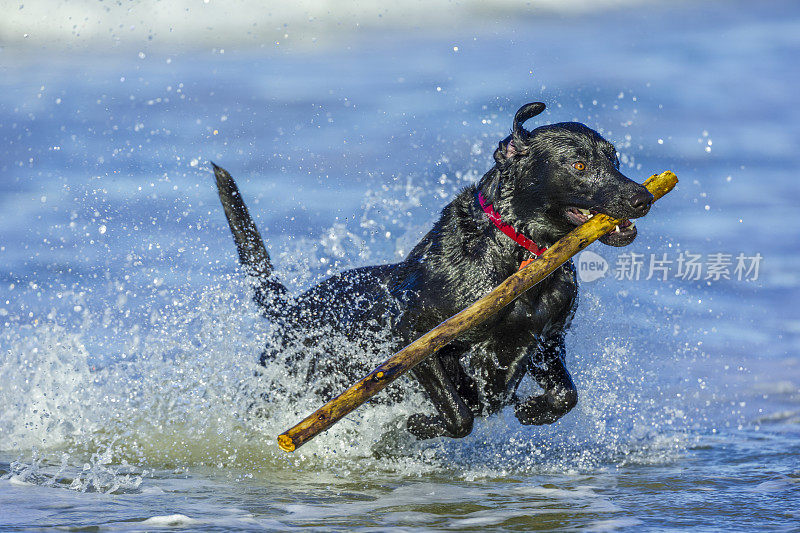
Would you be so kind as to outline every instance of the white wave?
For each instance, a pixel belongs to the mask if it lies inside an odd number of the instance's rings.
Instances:
[[[66,43],[73,45],[109,44],[142,45],[164,44],[183,45],[216,43],[221,45],[246,44],[256,45],[305,44],[317,43],[328,36],[349,34],[366,29],[380,30],[406,28],[438,32],[464,24],[483,25],[489,19],[508,20],[514,17],[527,17],[551,13],[578,14],[645,3],[648,0],[538,0],[534,2],[518,2],[514,0],[464,0],[454,3],[448,0],[419,0],[390,5],[378,0],[355,2],[332,2],[328,0],[302,0],[295,2],[263,2],[256,0],[177,0],[173,1],[139,0],[120,2],[103,2],[96,0],[75,0],[60,2],[22,2],[7,6],[0,20],[0,43],[28,42],[43,45]]]
[[[198,521],[182,514],[171,514],[173,515],[155,516],[151,517],[143,521],[142,525],[157,527],[180,527],[197,524]]]

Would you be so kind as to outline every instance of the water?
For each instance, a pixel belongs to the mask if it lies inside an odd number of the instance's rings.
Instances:
[[[794,2],[632,4],[595,10],[575,1],[562,12],[463,9],[453,25],[388,9],[379,20],[372,6],[346,27],[301,25],[282,44],[275,19],[252,34],[227,27],[204,39],[205,18],[176,21],[174,38],[158,24],[122,31],[112,27],[113,48],[93,31],[75,36],[63,24],[42,25],[27,38],[16,35],[28,5],[3,23],[0,82],[0,527],[150,530],[162,528],[372,530],[449,529],[586,530],[794,530],[800,518],[800,313],[796,310],[800,240],[790,221],[796,205],[800,115],[795,105],[800,9]],[[263,416],[252,416],[252,399],[276,384],[298,391],[279,364],[257,378],[255,362],[270,332],[247,295],[209,169],[211,159],[235,175],[266,239],[282,280],[298,291],[345,267],[393,261],[407,253],[451,195],[487,170],[495,143],[507,134],[515,108],[532,99],[549,103],[543,121],[579,120],[603,132],[619,148],[627,174],[638,179],[671,168],[682,181],[639,225],[639,238],[625,250],[591,245],[609,266],[605,278],[582,283],[580,307],[568,340],[569,364],[581,395],[577,408],[554,426],[520,427],[510,411],[479,421],[468,439],[416,442],[398,429],[405,416],[428,405],[414,388],[404,403],[367,405],[292,455],[280,452],[273,438],[318,405],[310,396],[269,406]],[[677,261],[693,253],[730,255],[729,280],[676,278]],[[629,252],[643,254],[640,279],[615,279]],[[736,279],[735,257],[762,255],[759,271]],[[651,255],[671,261],[666,281],[656,269],[648,281]]]

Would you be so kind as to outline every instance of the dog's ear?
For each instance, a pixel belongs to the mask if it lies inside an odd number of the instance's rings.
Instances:
[[[532,102],[524,105],[515,113],[512,130],[513,136],[525,138],[531,134],[523,128],[524,122],[540,114],[545,110],[546,106],[543,102]]]
[[[527,152],[524,146],[524,141],[530,136],[530,132],[523,128],[523,124],[528,120],[542,113],[547,106],[541,102],[532,102],[524,105],[516,112],[513,123],[512,134],[499,143],[498,149],[494,152],[494,159],[498,164],[518,154],[523,155]]]

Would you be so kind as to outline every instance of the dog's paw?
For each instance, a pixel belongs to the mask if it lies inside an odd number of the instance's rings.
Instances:
[[[573,390],[566,390],[556,394],[546,394],[530,397],[523,401],[518,401],[515,405],[515,415],[522,425],[537,425],[552,424],[571,410],[577,404],[577,393]]]
[[[374,458],[379,459],[391,458],[412,455],[417,439],[406,430],[404,424],[405,420],[401,417],[398,417],[384,427],[386,430],[377,441],[372,444],[371,451]]]
[[[444,425],[440,417],[425,415],[419,413],[409,416],[406,425],[407,431],[419,439],[423,440],[447,435]]]
[[[459,422],[449,425],[439,416],[431,416],[419,414],[414,414],[409,417],[406,425],[407,431],[419,439],[428,439],[443,436],[453,438],[461,438],[465,437],[471,433],[473,425],[473,418],[471,414],[467,413],[470,416],[462,418]]]

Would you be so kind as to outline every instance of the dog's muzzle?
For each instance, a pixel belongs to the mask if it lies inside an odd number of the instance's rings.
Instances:
[[[634,240],[637,234],[637,229],[634,221],[626,218],[611,231],[599,239],[602,243],[616,247],[628,245]],[[566,212],[567,217],[575,226],[583,224],[601,211],[590,209],[584,209],[575,207],[571,207]],[[649,210],[649,203],[646,209]]]

